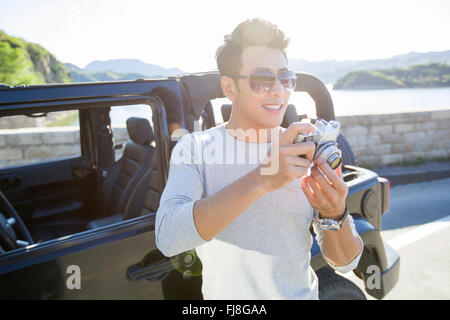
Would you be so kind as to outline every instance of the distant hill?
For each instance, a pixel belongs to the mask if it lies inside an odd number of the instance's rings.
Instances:
[[[83,69],[69,63],[65,65],[59,61],[55,57],[42,47],[19,38],[12,37],[0,30],[0,83],[6,83],[11,85],[22,84],[62,83],[74,81],[81,82],[127,80],[133,80],[139,78],[145,78],[164,77],[182,75],[183,71],[177,68],[167,68],[143,62],[137,59],[120,59],[104,61],[94,61],[90,63]],[[368,70],[400,68],[406,68],[412,65],[436,63],[443,63],[450,64],[450,50],[446,51],[422,53],[412,52],[385,59],[359,60],[348,60],[344,61],[328,60],[316,62],[299,59],[290,59],[289,64],[292,70],[310,73],[326,83],[334,83],[339,79],[351,72]]]
[[[71,82],[70,72],[63,63],[58,60],[44,48],[37,44],[31,43],[19,38],[13,37],[0,30],[0,83],[11,85],[26,84],[24,85],[54,83],[66,83]]]
[[[176,76],[184,73],[183,71],[177,68],[166,68],[156,65],[146,63],[141,61],[137,59],[115,59],[117,60],[99,61],[94,61],[88,64],[83,70],[91,72],[110,71],[121,74],[133,73],[137,74],[141,74],[148,77],[161,77]]]
[[[333,87],[334,90],[343,89],[375,89],[398,88],[438,87],[446,87],[450,86],[450,65],[444,64],[432,63],[434,64],[415,65],[405,68],[397,68],[381,70],[367,70],[352,72],[337,81]]]
[[[66,63],[66,66],[69,70],[72,78],[74,82],[88,82],[109,81],[132,80],[138,79],[149,78],[141,74],[129,73],[124,73],[124,74],[111,71],[104,71],[92,72],[84,70],[70,63]]]
[[[307,72],[317,77],[325,83],[333,83],[350,72],[355,71],[380,69],[401,68],[406,68],[412,65],[418,64],[437,63],[446,63],[450,64],[450,50],[447,51],[422,53],[412,52],[385,59],[359,60],[348,60],[342,61],[332,60],[328,60],[317,62],[298,59],[290,59],[289,64],[291,69],[296,71]],[[140,74],[146,77],[163,77],[179,75],[185,73],[177,68],[173,68],[167,69],[160,66],[145,63],[137,59],[116,59],[118,60],[99,61],[95,61],[87,65],[83,70],[91,72],[100,72],[111,71],[120,74],[124,74],[131,73]]]
[[[450,50],[447,51],[422,53],[412,52],[405,54],[399,55],[386,59],[358,60],[349,60],[343,61],[331,60],[327,60],[319,62],[315,62],[299,59],[289,59],[289,65],[292,70],[309,73],[317,77],[324,83],[334,83],[340,78],[353,71],[398,68],[406,68],[412,65],[436,63],[445,63],[450,64]]]

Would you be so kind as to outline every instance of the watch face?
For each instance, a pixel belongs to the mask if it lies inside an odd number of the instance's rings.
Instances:
[[[317,210],[317,213],[316,218],[322,230],[337,230],[341,229],[342,226],[344,221],[347,217],[349,213],[348,206],[347,204],[346,206],[344,216],[342,217],[340,221],[337,221],[332,219],[328,219],[324,218],[325,219],[320,219],[320,214]]]
[[[338,230],[340,229],[340,225],[338,222],[328,219],[323,219],[319,221],[320,225],[323,230]]]

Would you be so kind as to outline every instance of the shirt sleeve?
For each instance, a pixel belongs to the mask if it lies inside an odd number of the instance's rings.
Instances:
[[[325,261],[335,270],[342,273],[346,273],[353,270],[357,267],[363,252],[364,244],[362,240],[356,230],[352,216],[348,214],[347,219],[349,219],[350,225],[353,235],[357,236],[361,242],[361,250],[359,254],[348,264],[344,266],[336,266],[331,263],[325,258]],[[316,235],[316,239],[322,253],[322,248],[324,232],[320,227],[318,223],[314,217],[313,222],[313,228]]]
[[[156,214],[155,229],[156,246],[165,256],[170,257],[195,248],[208,241],[203,239],[198,233],[194,223],[193,214],[193,210],[195,202],[202,198],[204,190],[203,185],[203,178],[198,165],[198,157],[195,152],[198,148],[192,134],[187,134],[181,138],[175,146],[172,152],[168,180],[160,200],[160,205]]]

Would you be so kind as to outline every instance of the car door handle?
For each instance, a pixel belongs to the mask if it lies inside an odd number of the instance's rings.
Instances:
[[[146,279],[150,281],[158,281],[162,280],[173,270],[177,268],[178,260],[174,259],[170,259],[172,260],[167,260],[162,262],[154,263],[144,267],[141,266],[141,263],[130,266],[127,271],[127,276],[129,280],[133,281],[137,281],[142,279]]]
[[[94,171],[93,166],[91,162],[88,158],[84,157],[81,158],[76,160],[72,162],[71,167],[72,175],[78,179],[82,179],[86,177],[91,173]]]

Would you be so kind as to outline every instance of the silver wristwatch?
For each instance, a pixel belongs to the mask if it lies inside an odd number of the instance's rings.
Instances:
[[[318,223],[322,230],[337,230],[341,229],[343,224],[349,213],[348,205],[346,203],[345,212],[341,220],[339,221],[333,219],[321,218],[320,217],[320,213],[317,211],[315,211],[316,219]]]

